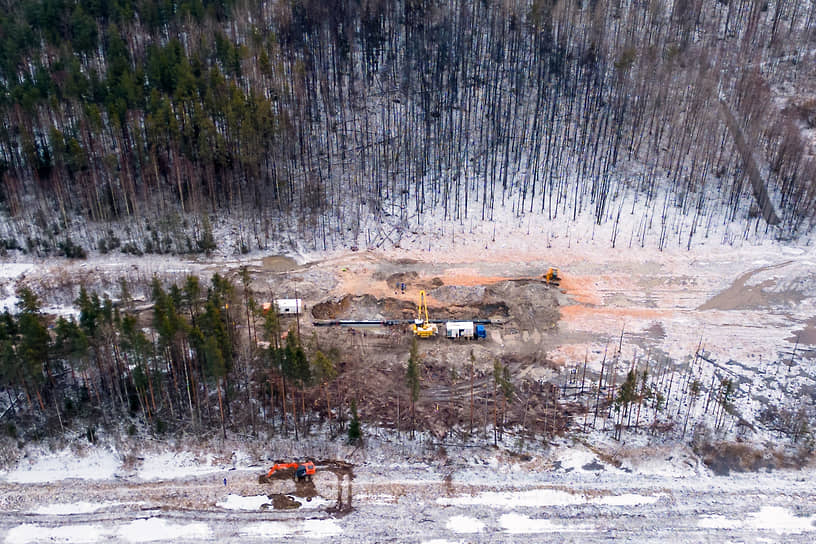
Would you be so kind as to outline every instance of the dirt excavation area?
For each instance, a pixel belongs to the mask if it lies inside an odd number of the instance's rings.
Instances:
[[[597,415],[615,418],[599,391],[611,401],[629,370],[646,371],[663,397],[663,408],[642,403],[637,421],[675,429],[689,403],[689,383],[700,381],[706,403],[693,403],[685,423],[689,436],[697,424],[708,424],[718,393],[716,387],[726,379],[735,384],[731,433],[751,431],[760,442],[769,437],[755,425],[771,405],[787,406],[792,398],[804,399],[807,410],[812,410],[816,388],[812,363],[816,354],[816,259],[805,249],[776,247],[735,250],[658,252],[651,250],[600,251],[592,248],[555,249],[544,252],[451,252],[443,255],[419,251],[351,252],[282,267],[280,258],[253,266],[253,290],[272,298],[301,298],[306,308],[300,318],[285,317],[306,339],[315,335],[321,345],[338,347],[344,395],[355,399],[363,418],[403,432],[411,426],[405,370],[413,337],[409,322],[417,317],[420,291],[426,292],[429,319],[439,321],[439,335],[418,340],[423,382],[414,417],[438,439],[461,436],[472,428],[486,429],[492,422],[497,383],[493,373],[497,362],[508,371],[514,397],[498,415],[506,427],[522,424],[532,436],[557,433],[578,426],[588,429],[587,412],[593,413],[593,428],[602,426]],[[485,339],[445,338],[445,321],[485,321]],[[559,268],[560,282],[552,286],[543,277],[551,266]],[[337,325],[343,321],[384,321],[388,326]]]
[[[488,327],[488,342],[481,344],[492,352],[546,353],[550,360],[562,365],[576,362],[612,343],[661,351],[676,359],[693,354],[700,343],[715,359],[772,359],[792,349],[798,337],[803,352],[816,346],[816,336],[811,322],[816,316],[812,303],[816,297],[815,255],[805,249],[776,247],[733,250],[677,252],[632,249],[616,252],[577,248],[525,253],[501,252],[434,254],[418,251],[353,252],[280,269],[278,260],[253,268],[253,286],[259,293],[280,298],[303,298],[306,308],[300,326],[331,319],[366,320],[415,319],[420,289],[426,291],[431,319],[453,320],[488,319],[496,324]],[[558,288],[551,288],[541,279],[549,267],[558,267],[562,279]],[[434,340],[425,343],[428,349],[443,348]],[[463,351],[459,345],[445,351]],[[372,336],[381,336],[383,331],[373,331]]]

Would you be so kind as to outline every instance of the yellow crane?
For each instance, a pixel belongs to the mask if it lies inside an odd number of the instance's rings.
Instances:
[[[438,328],[436,324],[430,323],[427,306],[426,298],[426,294],[423,289],[419,294],[420,296],[418,308],[418,315],[412,326],[412,330],[415,336],[423,338],[431,337],[436,335],[438,331]]]

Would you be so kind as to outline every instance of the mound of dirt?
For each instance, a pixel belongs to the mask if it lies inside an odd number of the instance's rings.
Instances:
[[[405,319],[413,317],[415,313],[415,306],[413,302],[391,298],[379,299],[371,295],[347,295],[338,300],[331,300],[316,304],[312,308],[312,316],[318,319],[358,319],[362,320],[379,319]]]
[[[440,319],[462,320],[479,319],[488,319],[505,318],[510,315],[510,310],[507,304],[501,301],[495,302],[496,303],[464,305],[454,305],[443,307],[429,309],[433,318]]]
[[[388,297],[380,299],[370,295],[347,295],[339,299],[330,300],[315,304],[312,308],[312,316],[317,319],[355,319],[366,320],[389,319],[413,319],[416,315],[416,304],[412,301]],[[507,303],[494,297],[475,301],[476,296],[472,296],[469,301],[466,297],[464,304],[429,305],[429,313],[432,319],[450,319],[454,320],[473,319],[506,318],[510,315],[510,309]],[[451,301],[455,300],[452,289],[450,296]]]
[[[558,295],[558,291],[549,287],[540,281],[530,280],[512,280],[498,283],[486,289],[485,295],[486,299],[511,301],[509,307],[507,315],[512,315],[520,329],[533,329],[548,330],[554,327],[560,318]]]
[[[428,293],[434,299],[439,301],[454,304],[465,305],[482,304],[485,300],[486,290],[484,286],[467,286],[447,285],[432,290]]]
[[[262,263],[264,270],[274,272],[285,272],[293,270],[298,267],[298,263],[291,257],[279,255],[280,256],[269,256],[263,258]]]
[[[765,457],[764,452],[750,445],[743,443],[720,442],[718,443],[708,444],[699,451],[705,464],[717,475],[726,476],[732,471],[741,472],[755,471],[765,468],[773,468],[774,464],[771,459]]]
[[[311,311],[314,318],[321,319],[335,319],[346,312],[350,306],[352,297],[348,295],[338,300],[331,300],[319,303],[313,306]]]
[[[408,272],[392,274],[385,279],[386,282],[389,287],[395,289],[399,288],[402,283],[406,284],[406,286],[410,286],[418,279],[418,275],[416,271],[410,271]]]
[[[275,494],[268,496],[272,501],[272,505],[274,509],[279,510],[287,510],[296,509],[300,507],[301,503],[296,500],[291,496],[280,494]]]

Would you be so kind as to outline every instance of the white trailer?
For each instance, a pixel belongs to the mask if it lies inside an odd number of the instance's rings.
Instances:
[[[453,321],[445,323],[446,333],[446,338],[474,338],[474,323],[471,321],[466,321],[458,322]]]
[[[298,298],[299,299],[277,299],[273,302],[279,315],[298,315],[303,311],[302,300]],[[271,309],[273,303],[263,303],[263,309],[265,312]]]

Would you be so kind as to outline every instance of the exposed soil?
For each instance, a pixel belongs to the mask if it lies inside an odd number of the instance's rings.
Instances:
[[[800,330],[794,331],[794,335],[793,335],[787,339],[795,344],[808,345],[816,345],[816,315],[808,320]],[[805,355],[816,356],[816,355],[812,350],[805,353]]]
[[[292,496],[280,494],[274,494],[269,496],[271,500],[272,507],[277,510],[287,510],[296,509],[300,507],[301,503],[294,499]]]
[[[755,285],[748,285],[747,282],[754,276],[760,273],[788,266],[793,261],[788,261],[774,265],[761,267],[747,272],[739,276],[729,288],[713,297],[697,309],[702,310],[718,309],[723,310],[733,310],[750,309],[758,307],[769,307],[776,303],[801,300],[801,295],[796,292],[772,292],[768,289],[774,286],[776,282],[772,280],[767,280]]]
[[[399,288],[404,283],[408,287],[412,287],[418,278],[418,273],[414,271],[403,273],[398,273],[388,276],[385,280],[388,286],[395,289]],[[377,279],[377,274],[373,275]]]
[[[787,451],[780,449],[773,449],[761,448],[749,443],[729,442],[707,442],[695,448],[696,453],[701,456],[704,463],[716,474],[722,476],[727,476],[732,472],[753,472],[761,470],[773,470],[778,469],[801,468],[809,462],[810,456],[804,451]]]
[[[382,299],[367,294],[365,295],[347,295],[337,300],[330,300],[315,304],[311,309],[312,316],[318,319],[352,319],[365,320],[388,319],[404,319],[412,317],[415,313],[417,307],[409,301],[390,297]]]
[[[586,406],[561,397],[560,389],[545,387],[546,382],[561,383],[563,365],[579,366],[589,358],[589,378],[598,373],[605,345],[632,344],[643,351],[658,350],[670,342],[681,346],[680,358],[692,352],[699,345],[701,332],[711,334],[719,329],[698,326],[695,320],[713,315],[718,327],[723,325],[711,311],[744,308],[758,309],[797,302],[787,286],[772,284],[768,275],[787,268],[791,260],[747,270],[725,287],[703,274],[711,267],[690,263],[681,268],[655,261],[610,263],[577,262],[561,265],[561,286],[548,286],[541,278],[547,264],[493,260],[454,263],[420,259],[395,258],[391,260],[366,251],[317,262],[285,274],[264,277],[270,291],[282,296],[302,295],[311,318],[319,320],[415,320],[420,290],[425,290],[431,320],[490,320],[485,340],[419,339],[419,352],[422,363],[422,392],[411,417],[404,375],[412,338],[408,325],[381,327],[322,327],[316,331],[322,347],[336,347],[341,356],[337,364],[343,378],[338,393],[343,403],[355,398],[361,416],[392,428],[408,429],[413,425],[429,428],[439,437],[471,420],[470,389],[473,385],[474,426],[485,425],[494,415],[486,409],[492,405],[494,393],[493,366],[496,361],[507,367],[516,388],[502,417],[508,427],[520,423],[553,433],[565,428],[569,415],[580,415]],[[679,341],[677,324],[687,320],[692,324]],[[312,337],[312,324],[301,318],[302,335]],[[745,337],[753,337],[757,331],[745,328]]]
[[[262,259],[262,265],[264,270],[271,272],[287,272],[296,269],[298,266],[297,262],[292,258],[287,256],[269,256]]]

